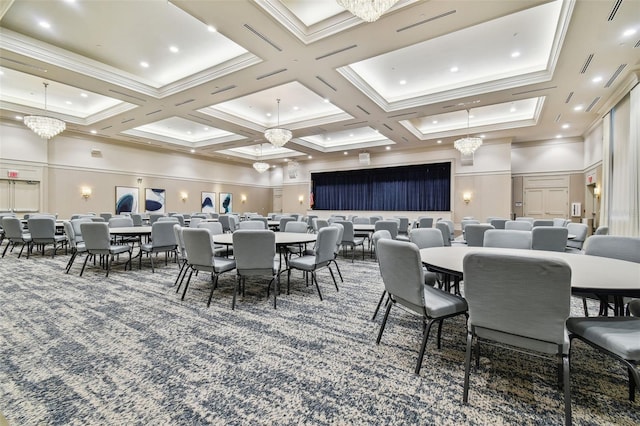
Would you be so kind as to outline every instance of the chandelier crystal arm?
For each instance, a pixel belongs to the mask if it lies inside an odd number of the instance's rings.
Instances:
[[[66,129],[66,123],[63,121],[56,118],[42,115],[30,115],[23,118],[24,124],[40,137],[48,140],[60,133]],[[44,110],[47,111],[47,91],[48,83],[43,82],[45,95]]]
[[[281,147],[285,145],[292,137],[292,132],[285,128],[280,128],[279,117],[279,110],[280,100],[278,97],[277,102],[277,127],[268,128],[264,131],[264,135],[267,140],[273,145],[277,147]]]
[[[470,111],[471,110],[467,109],[467,136],[457,140],[454,143],[454,147],[464,155],[473,155],[476,150],[482,145],[483,141],[480,137],[469,137],[470,121]]]
[[[354,15],[365,21],[370,22],[376,21],[383,14],[395,4],[399,0],[336,0],[339,5],[346,9]]]

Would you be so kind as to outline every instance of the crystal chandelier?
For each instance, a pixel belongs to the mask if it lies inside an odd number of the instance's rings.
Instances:
[[[277,99],[278,109],[277,114],[277,127],[269,128],[265,130],[264,135],[267,140],[273,145],[277,147],[281,147],[285,145],[292,137],[292,133],[290,130],[280,127],[279,120],[279,111],[280,99]]]
[[[66,126],[65,122],[53,117],[34,115],[25,116],[23,120],[24,124],[43,139],[50,139],[65,130]],[[45,112],[47,109],[47,89],[48,83],[44,82],[43,83],[45,90]]]
[[[477,137],[470,137],[467,133],[467,136],[457,140],[454,143],[454,147],[464,155],[473,155],[476,150],[481,146],[483,142],[481,138]],[[467,132],[470,126],[470,121],[469,110],[467,110]]]
[[[269,164],[265,163],[266,162],[261,161],[262,151],[262,144],[260,144],[260,156],[258,157],[258,161],[254,162],[253,164],[253,168],[259,173],[263,173],[270,168]]]
[[[338,4],[356,16],[365,21],[370,22],[376,21],[384,13],[395,4],[399,0],[336,0]]]

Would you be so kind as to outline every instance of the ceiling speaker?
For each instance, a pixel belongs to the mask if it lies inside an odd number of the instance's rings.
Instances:
[[[360,153],[359,156],[359,163],[362,165],[370,165],[370,154],[368,153]]]

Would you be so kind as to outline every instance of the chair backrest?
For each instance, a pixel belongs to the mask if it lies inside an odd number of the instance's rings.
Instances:
[[[263,222],[259,221],[247,220],[239,222],[239,229],[266,229],[266,228]]]
[[[128,227],[133,227],[134,225],[133,219],[130,217],[112,217],[112,218],[108,220],[108,224],[109,228]]]
[[[98,215],[103,218],[105,222],[108,222],[111,217],[113,216],[112,213],[106,212],[102,212]]]
[[[399,223],[398,232],[401,234],[406,234],[408,233],[409,221],[408,217],[400,216],[395,217],[399,219]]]
[[[180,224],[180,226],[184,226],[185,222],[184,219],[185,219],[183,215],[181,214],[174,214],[170,217],[177,218]]]
[[[424,283],[424,273],[418,247],[413,243],[394,240],[380,239],[377,243],[376,251],[381,275],[384,283],[385,289],[396,302],[414,311],[423,313],[424,305],[423,287]]]
[[[287,223],[285,227],[284,232],[305,233],[307,232],[307,224],[303,222],[297,221],[291,221]]]
[[[182,227],[178,224],[174,224],[173,229],[178,251],[180,258],[185,259],[186,259],[186,251],[184,243],[183,232],[183,227]]]
[[[315,254],[316,258],[315,261],[316,265],[323,265],[334,259],[339,236],[339,228],[334,226],[332,225],[319,230],[315,246]]]
[[[228,217],[229,226],[230,232],[233,232],[238,229],[238,225],[239,221],[235,215],[230,214]]]
[[[69,246],[73,250],[77,248],[77,245],[74,232],[73,227],[70,221],[64,221],[63,224],[63,229],[68,241]]]
[[[205,219],[201,217],[191,217],[189,224],[189,227],[196,228],[198,227],[199,223],[200,223]]]
[[[433,226],[433,218],[429,217],[420,217],[418,221],[418,227],[421,228],[432,228]]]
[[[374,225],[374,231],[385,230],[389,231],[392,239],[397,238],[399,225],[396,220],[377,220]]]
[[[131,216],[130,216],[133,222],[133,226],[142,226],[143,222],[142,217],[142,215],[137,213],[132,213]]]
[[[553,221],[553,226],[560,227],[565,227],[569,221],[568,219],[562,218],[554,218]]]
[[[389,231],[385,229],[380,230],[376,231],[372,234],[372,242],[374,250],[375,250],[377,242],[381,239],[392,239],[391,235]]]
[[[629,237],[606,235],[593,235],[587,239],[584,250],[586,255],[605,257],[640,263],[640,238],[636,237]]]
[[[503,255],[492,253],[475,252],[467,254],[463,261],[463,270],[465,286],[465,295],[469,309],[468,328],[475,329],[480,338],[484,335],[480,329],[493,330],[490,338],[507,344],[548,353],[558,353],[558,346],[566,343],[565,321],[570,315],[571,281],[571,270],[568,264],[561,260],[549,258],[529,258],[525,254],[521,256]],[[534,340],[523,341],[518,336]]]
[[[329,226],[339,229],[338,230],[338,236],[336,242],[336,246],[334,252],[335,256],[339,253],[344,233],[344,227],[342,224],[338,223],[334,223]]]
[[[366,216],[357,216],[353,219],[353,223],[356,224],[370,224],[370,218]]]
[[[201,221],[197,226],[197,228],[202,228],[207,229],[210,233],[212,235],[219,235],[224,233],[223,227],[221,223],[220,222],[206,221]]]
[[[4,230],[6,238],[22,238],[22,225],[21,220],[14,216],[6,216],[2,218],[2,226]]]
[[[516,230],[531,231],[533,227],[532,223],[528,221],[522,221],[510,220],[506,222],[505,223],[505,230]]]
[[[466,226],[465,231],[465,239],[468,246],[477,247],[482,247],[484,244],[484,235],[487,230],[492,230],[496,229],[491,225],[485,224],[472,224]]]
[[[162,213],[150,213],[149,216],[149,224],[152,225],[160,218],[166,216]]]
[[[180,223],[178,219],[174,216],[161,216],[163,217],[159,217],[154,224],[157,222],[167,222]]]
[[[236,267],[239,274],[244,275],[249,274],[264,275],[273,273],[274,259],[276,254],[275,233],[270,230],[238,230],[232,233],[232,239],[234,250],[234,257],[236,261]]]
[[[539,226],[554,226],[554,221],[551,219],[536,219],[533,221],[533,225],[534,227]]]
[[[233,231],[230,227],[230,220],[229,218],[230,216],[226,214],[223,214],[218,217],[219,222],[222,224],[223,230],[225,232],[233,232]]]
[[[587,236],[588,228],[586,224],[580,223],[569,223],[567,225],[568,233],[576,236],[575,237],[567,241],[567,247],[571,247],[577,249],[582,249],[585,240]]]
[[[594,235],[608,235],[609,233],[609,227],[607,226],[600,226],[595,230]]]
[[[293,217],[289,216],[284,216],[280,218],[279,223],[279,228],[277,228],[281,231],[284,231],[288,222],[292,222],[297,220]]]
[[[44,240],[50,240],[54,238],[55,234],[55,219],[51,217],[31,217],[27,220],[29,232],[34,243],[47,242]]]
[[[266,217],[258,216],[254,216],[250,217],[251,222],[252,221],[259,221],[263,223],[264,225],[264,229],[268,229],[268,220]]]
[[[443,221],[438,221],[435,225],[435,229],[439,230],[441,232],[444,246],[451,246],[451,238],[450,229],[447,223],[441,222]]]
[[[173,230],[174,225],[179,223],[177,220],[173,221],[161,221],[159,220],[152,225],[151,235],[152,247],[166,247],[173,248],[177,246],[177,242]]]
[[[461,221],[461,229],[464,234],[465,231],[465,227],[470,224],[479,224],[481,223],[477,220],[473,219],[465,219]]]
[[[90,220],[94,222],[102,223],[102,222],[106,223],[105,219],[102,217],[94,217],[96,216],[90,218]]]
[[[490,224],[496,229],[505,229],[505,225],[507,221],[507,219],[495,218],[488,223]]]
[[[535,219],[531,217],[516,217],[516,219],[514,220],[521,221],[527,221],[533,224],[533,223]]]
[[[419,249],[433,247],[443,247],[444,243],[441,231],[437,229],[433,228],[418,228],[412,229],[409,233],[409,238],[411,242],[415,244]]]
[[[333,224],[341,224],[343,227],[343,233],[341,241],[343,243],[354,243],[355,237],[354,226],[352,222],[344,220],[336,220]]]
[[[89,222],[82,222],[80,226],[86,249],[91,253],[100,254],[105,254],[109,252],[111,243],[110,242],[110,237],[108,225],[106,222],[96,222],[93,221]]]
[[[531,249],[532,243],[532,232],[530,231],[489,229],[484,233],[483,246],[486,247],[509,248],[518,249],[524,249],[528,250]]]
[[[329,226],[329,224],[328,220],[315,218],[313,221],[314,225],[315,223],[314,230],[316,232],[325,227]]]
[[[71,220],[70,222],[73,228],[76,241],[76,242],[80,242],[83,241],[81,226],[82,223],[93,222],[92,218],[90,217],[82,217],[80,218]]]
[[[375,224],[377,221],[382,220],[383,220],[383,217],[378,215],[372,215],[374,216],[370,216],[370,224]]]
[[[535,250],[540,250],[564,252],[567,243],[568,229],[564,227],[550,226],[535,226],[531,232],[531,248]]]
[[[199,266],[204,267],[212,267],[214,264],[214,254],[211,241],[211,237],[207,229],[199,228],[182,228],[182,238],[184,241],[184,248],[186,252],[187,263],[195,267]]]

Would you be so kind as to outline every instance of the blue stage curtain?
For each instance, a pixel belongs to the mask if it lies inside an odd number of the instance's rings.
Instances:
[[[367,210],[396,211],[450,211],[451,163],[441,163],[409,166],[317,173],[312,173],[312,185],[314,200],[314,209],[321,210]]]

